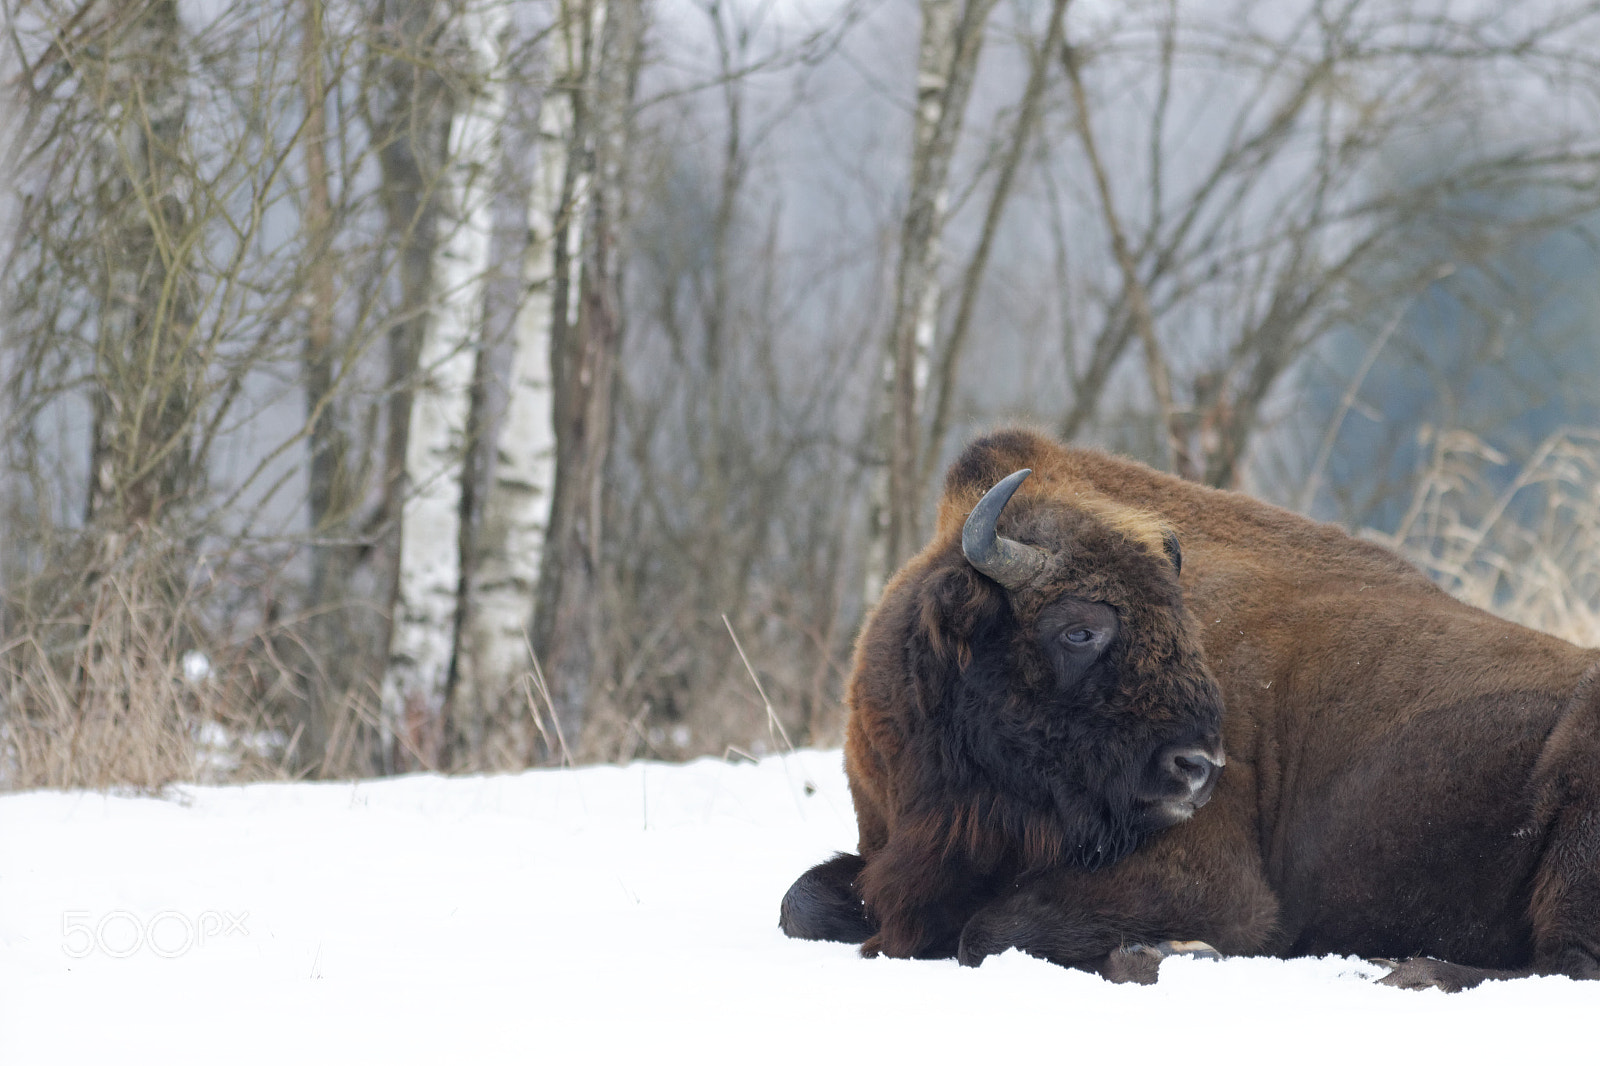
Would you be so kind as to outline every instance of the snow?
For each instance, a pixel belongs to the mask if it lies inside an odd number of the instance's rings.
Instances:
[[[890,1054],[897,1060],[944,1062],[986,1053],[1072,1059],[1112,1052],[1199,1062],[1370,1061],[1410,1052],[1478,1061],[1591,1051],[1600,986],[1550,978],[1494,983],[1454,997],[1374,986],[1375,968],[1357,959],[1166,961],[1157,987],[1117,986],[1010,952],[970,971],[950,961],[861,960],[850,946],[789,941],[775,927],[781,893],[805,867],[855,843],[853,815],[837,752],[804,751],[753,765],[708,761],[448,779],[423,775],[360,783],[184,788],[160,799],[68,792],[0,796],[0,1062],[502,1062],[570,1055],[570,1061],[827,1062]]]

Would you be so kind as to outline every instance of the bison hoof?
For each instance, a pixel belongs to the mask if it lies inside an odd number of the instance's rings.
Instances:
[[[1200,941],[1164,941],[1154,945],[1126,945],[1111,953],[1098,969],[1101,975],[1114,983],[1156,984],[1160,965],[1164,959],[1175,956],[1214,960],[1223,959],[1222,954],[1210,945]]]
[[[1494,975],[1493,972],[1430,958],[1410,958],[1405,960],[1369,959],[1373,963],[1387,968],[1391,971],[1377,982],[1385,986],[1415,990],[1438,989],[1447,992],[1457,992],[1474,987]]]
[[[979,917],[968,921],[962,932],[956,952],[958,962],[963,966],[977,967],[989,956],[999,954],[1016,945],[1013,938],[999,934],[982,921]]]
[[[1157,983],[1161,961],[1166,957],[1155,947],[1148,945],[1127,945],[1112,951],[1105,959],[1099,968],[1100,975],[1112,983],[1132,983],[1144,985],[1153,985]]]
[[[1190,940],[1188,941],[1165,941],[1155,945],[1155,949],[1164,957],[1179,956],[1217,961],[1224,957],[1218,950],[1203,941]]]

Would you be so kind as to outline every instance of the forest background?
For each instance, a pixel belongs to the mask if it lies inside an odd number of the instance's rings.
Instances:
[[[974,430],[1014,418],[1337,522],[1405,551],[1460,597],[1589,645],[1600,632],[1600,4],[1570,0],[366,0],[6,0],[0,313],[0,788],[158,786],[173,781],[507,769],[558,762],[755,755],[789,745],[837,743],[851,638],[886,577],[926,537],[941,468]]]

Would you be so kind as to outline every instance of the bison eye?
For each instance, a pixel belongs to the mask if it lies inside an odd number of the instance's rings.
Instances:
[[[1063,597],[1041,611],[1037,638],[1042,649],[1054,664],[1058,684],[1067,687],[1076,685],[1114,642],[1119,630],[1116,610],[1107,604],[1067,597]]]

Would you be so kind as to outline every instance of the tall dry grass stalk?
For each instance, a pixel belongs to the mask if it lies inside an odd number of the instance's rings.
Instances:
[[[1363,535],[1397,550],[1427,570],[1451,595],[1501,616],[1588,647],[1600,646],[1600,432],[1566,427],[1547,438],[1518,472],[1505,456],[1469,433],[1424,431],[1430,458],[1418,479],[1409,508],[1392,535],[1366,530]]]

